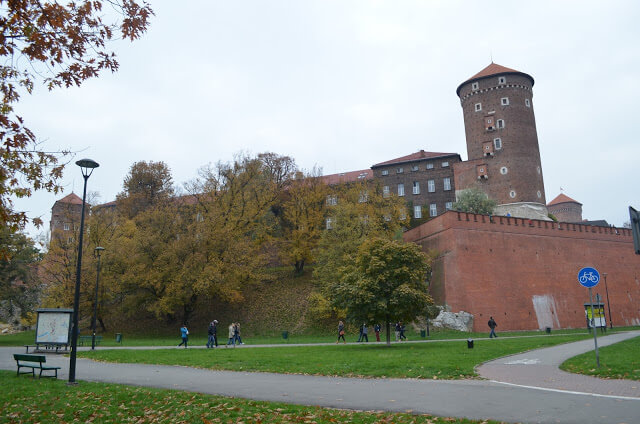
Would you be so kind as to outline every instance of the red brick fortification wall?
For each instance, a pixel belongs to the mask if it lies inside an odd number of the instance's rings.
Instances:
[[[441,254],[434,265],[431,292],[438,304],[447,303],[455,313],[461,310],[474,314],[474,331],[488,331],[487,322],[492,315],[498,323],[498,330],[526,330],[544,328],[573,328],[586,326],[583,303],[588,302],[588,290],[577,282],[578,271],[585,266],[595,267],[601,274],[606,273],[610,304],[614,326],[640,325],[640,255],[634,255],[632,237],[629,229],[589,226],[505,217],[493,217],[449,211],[405,233],[404,240],[419,243],[424,251],[435,249]],[[604,277],[592,291],[602,296],[607,316]]]

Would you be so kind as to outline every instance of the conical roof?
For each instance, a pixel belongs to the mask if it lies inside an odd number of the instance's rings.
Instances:
[[[534,83],[534,78],[527,74],[492,62],[486,67],[459,85],[456,91],[458,95],[462,86],[468,83],[492,76],[504,74],[519,74],[528,77],[531,81],[532,87]]]
[[[555,198],[550,202],[546,206],[551,206],[562,203],[574,203],[582,205],[581,203],[569,197],[562,193]]]

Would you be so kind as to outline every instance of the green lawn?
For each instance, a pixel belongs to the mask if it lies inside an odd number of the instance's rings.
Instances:
[[[602,378],[610,378],[636,380],[640,381],[640,337],[636,337],[610,346],[599,348],[600,369],[596,367],[595,351],[588,352],[565,361],[560,368],[569,372],[596,376]]]
[[[258,348],[247,349],[243,348],[191,349],[177,348],[153,350],[113,350],[79,351],[77,356],[111,362],[161,364],[166,365],[177,365],[220,370],[251,371],[338,376],[459,379],[476,376],[474,369],[480,363],[506,355],[588,338],[588,333],[555,336],[543,335],[533,337],[475,340],[473,349],[468,349],[466,340],[440,341],[429,343],[394,343],[389,347],[383,344],[353,344],[341,345]]]
[[[217,423],[221,422],[318,423],[348,422],[353,423],[408,423],[457,424],[480,423],[480,421],[394,413],[364,412],[255,401],[194,393],[109,384],[82,382],[76,386],[67,386],[64,381],[51,379],[34,379],[26,376],[16,377],[15,373],[8,371],[0,371],[0,423],[74,422],[145,423]],[[494,421],[482,421],[482,423],[497,423]]]

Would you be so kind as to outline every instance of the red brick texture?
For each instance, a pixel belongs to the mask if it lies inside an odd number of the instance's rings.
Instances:
[[[441,254],[434,265],[431,292],[438,304],[448,304],[454,312],[463,310],[474,315],[474,331],[488,331],[487,322],[492,315],[499,324],[498,330],[529,330],[547,327],[558,328],[574,328],[586,326],[583,302],[589,302],[588,291],[577,282],[578,271],[585,266],[595,267],[601,274],[606,273],[613,326],[640,325],[640,255],[634,255],[632,237],[629,229],[560,223],[509,217],[487,216],[450,211],[404,233],[404,240],[421,244],[424,251],[435,249]],[[593,290],[593,294],[600,293],[606,306],[604,278]]]

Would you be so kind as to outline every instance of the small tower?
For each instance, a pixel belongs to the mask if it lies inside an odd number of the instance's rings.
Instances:
[[[561,193],[548,204],[547,206],[549,213],[555,216],[559,222],[578,223],[582,222],[582,204],[562,193]]]
[[[72,193],[55,202],[52,208],[50,227],[50,239],[53,240],[55,234],[63,235],[67,234],[66,238],[72,237],[81,215],[82,205],[82,200],[74,193]]]
[[[534,80],[530,75],[493,63],[458,86],[456,93],[460,98],[464,118],[468,160],[454,167],[457,190],[474,187],[478,187],[490,197],[498,202],[496,213],[522,217],[546,219],[547,214],[540,155],[532,100]]]

